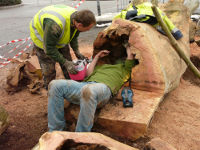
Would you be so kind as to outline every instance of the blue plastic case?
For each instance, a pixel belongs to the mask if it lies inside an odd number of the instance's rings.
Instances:
[[[133,99],[134,94],[131,88],[129,87],[124,87],[121,93],[122,98],[123,102],[123,107],[133,107],[133,102],[132,97]]]

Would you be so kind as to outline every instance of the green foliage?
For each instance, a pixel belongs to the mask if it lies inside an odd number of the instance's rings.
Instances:
[[[11,5],[20,4],[21,2],[21,0],[0,0],[0,6],[4,6]]]

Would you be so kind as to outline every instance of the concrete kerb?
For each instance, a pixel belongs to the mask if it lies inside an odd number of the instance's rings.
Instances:
[[[23,3],[20,4],[8,6],[0,6],[0,10],[3,9],[8,9],[13,8],[20,7],[24,5]]]
[[[109,23],[112,22],[113,17],[119,13],[104,13],[106,14],[102,14],[101,16],[95,16],[97,24]]]

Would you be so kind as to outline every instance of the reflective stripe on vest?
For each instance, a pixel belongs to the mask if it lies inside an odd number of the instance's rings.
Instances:
[[[31,22],[32,27],[34,30],[36,36],[42,43],[43,41],[40,35],[34,25],[34,19],[32,19]]]
[[[49,14],[53,15],[60,19],[61,23],[62,21],[62,25],[63,27],[62,32],[59,39],[61,39],[64,33],[65,25],[66,25],[66,21],[64,17],[58,13],[54,11],[49,10],[45,11],[47,10],[44,11],[42,10],[39,15],[39,21],[42,28],[41,17],[42,15],[46,13]]]

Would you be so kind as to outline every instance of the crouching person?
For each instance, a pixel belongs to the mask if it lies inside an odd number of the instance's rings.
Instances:
[[[105,50],[100,51],[94,58],[88,68],[86,73],[87,77],[83,82],[79,82],[72,80],[54,80],[50,83],[49,87],[48,96],[48,127],[50,132],[57,130],[61,131],[65,129],[66,125],[64,115],[64,98],[71,103],[80,105],[80,111],[77,122],[75,132],[90,132],[93,126],[93,122],[96,109],[99,104],[105,104],[108,102],[112,95],[115,95],[125,82],[129,79],[132,67],[135,66],[136,62],[134,56],[131,52],[129,46],[127,49],[127,56],[126,60],[117,64],[113,65],[109,64],[105,64],[100,66],[96,65],[99,58],[109,55],[109,51]]]

